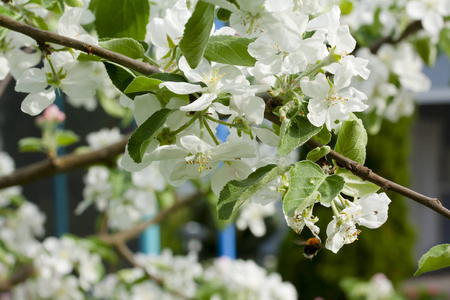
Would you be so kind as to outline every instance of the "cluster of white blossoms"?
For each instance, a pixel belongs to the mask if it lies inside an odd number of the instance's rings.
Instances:
[[[170,250],[164,250],[160,256],[139,254],[135,256],[137,263],[144,268],[126,269],[114,274],[106,276],[104,280],[97,285],[93,292],[95,299],[141,299],[145,297],[149,299],[191,299],[196,298],[220,300],[231,299],[265,299],[269,300],[286,299],[297,299],[297,294],[293,285],[287,282],[283,282],[278,274],[270,274],[265,270],[252,261],[234,260],[224,257],[216,259],[206,266],[202,266],[195,255],[179,256],[173,255]],[[160,279],[164,289],[155,282],[139,280],[149,276]],[[131,289],[126,286],[135,282]]]
[[[131,174],[120,169],[110,169],[104,166],[94,166],[90,168],[84,178],[83,201],[79,203],[75,212],[79,214],[83,213],[90,205],[95,204],[96,209],[100,212],[105,213],[108,217],[108,226],[114,230],[120,230],[127,229],[138,223],[142,222],[146,217],[153,216],[157,213],[158,204],[156,193],[165,190],[166,184],[164,179],[159,171],[157,164],[153,164],[147,168]],[[95,150],[115,143],[123,139],[117,127],[110,129],[104,128],[97,132],[93,132],[86,137],[90,149]]]
[[[2,253],[2,259],[0,263],[1,277],[9,275],[9,270],[19,261],[24,258],[27,259],[33,258],[40,249],[40,244],[37,238],[43,237],[44,231],[45,215],[40,211],[36,205],[25,200],[21,194],[21,189],[18,187],[11,187],[2,190],[0,194],[0,238],[2,242],[0,246],[0,250]],[[10,156],[4,152],[0,152],[0,174],[4,176],[14,172],[14,162]]]
[[[14,299],[85,299],[85,293],[91,290],[96,283],[101,279],[104,269],[101,258],[98,254],[89,252],[89,247],[83,246],[83,243],[69,237],[63,237],[59,239],[52,237],[44,239],[40,251],[34,256],[32,266],[34,271],[32,277],[23,283],[16,286],[13,291],[13,295]]]

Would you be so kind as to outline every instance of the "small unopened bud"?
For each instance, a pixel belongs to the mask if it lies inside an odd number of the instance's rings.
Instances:
[[[45,122],[55,122],[60,123],[64,121],[66,117],[65,113],[59,110],[59,109],[54,103],[44,110],[44,111],[42,115],[36,118],[36,122],[39,124]]]

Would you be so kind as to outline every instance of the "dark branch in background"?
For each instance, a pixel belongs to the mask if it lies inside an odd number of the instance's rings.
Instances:
[[[29,278],[34,275],[35,271],[34,267],[31,265],[25,265],[20,267],[19,267],[17,271],[11,275],[8,279],[2,280],[0,280],[0,293],[10,292],[12,288],[21,283],[26,281]]]
[[[119,142],[104,148],[86,153],[78,154],[69,154],[51,159],[47,159],[18,169],[10,175],[0,177],[0,189],[13,186],[26,184],[26,183],[61,173],[72,171],[96,164],[101,164],[116,165],[115,157],[124,152],[128,139],[128,137]]]
[[[388,36],[382,39],[381,39],[369,47],[370,51],[375,54],[383,44],[396,44],[400,42],[406,38],[407,37],[417,32],[423,28],[420,20],[419,20],[409,24],[405,29],[405,30],[399,37],[395,39],[391,36]]]
[[[156,283],[164,289],[170,293],[178,297],[179,298],[189,300],[187,299],[192,299],[184,295],[177,291],[167,289],[164,285],[164,281],[162,279],[152,275],[146,271],[144,267],[139,265],[134,258],[134,256],[133,252],[129,249],[125,243],[122,243],[115,246],[118,253],[130,263],[133,267],[142,269],[145,273],[147,277]]]
[[[159,212],[157,216],[151,219],[138,224],[131,228],[130,229],[111,234],[100,234],[99,238],[103,241],[109,244],[113,245],[117,245],[126,242],[135,238],[141,234],[146,228],[150,226],[161,222],[165,218],[180,208],[185,206],[193,202],[204,195],[199,192],[183,200],[178,201],[170,207],[166,209]]]
[[[91,153],[78,155],[68,155],[57,159],[53,161],[46,161],[18,170],[14,173],[5,177],[0,177],[0,188],[21,184],[47,176],[53,175],[57,173],[74,170],[107,160],[108,161],[124,150],[126,140],[113,146],[109,147]],[[127,67],[146,75],[149,75],[160,71],[147,64],[102,48],[97,46],[87,44],[83,42],[31,27],[4,16],[0,16],[0,26],[2,26],[29,36],[34,39],[40,44],[47,42],[51,42],[84,51],[89,54],[94,54]],[[334,151],[332,151],[327,155],[339,164],[363,179],[373,182],[386,190],[392,190],[430,208],[449,219],[450,219],[450,211],[441,205],[438,199],[427,197],[388,180],[374,173],[369,169],[345,157]],[[385,43],[397,43],[412,34],[420,30],[421,26],[420,22],[415,22],[410,24],[399,38],[395,39],[389,37],[381,40],[371,48],[372,52],[378,50],[381,45]],[[265,118],[276,124],[280,124],[279,118],[272,113],[273,107],[276,102],[271,98],[266,104]],[[321,144],[311,139],[306,144],[312,148],[320,147]]]

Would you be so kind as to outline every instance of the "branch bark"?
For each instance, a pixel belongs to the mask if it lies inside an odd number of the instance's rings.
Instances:
[[[6,16],[0,15],[0,26],[7,28],[14,31],[19,32],[32,38],[40,45],[46,44],[46,42],[60,45],[86,52],[88,54],[92,54],[132,69],[143,74],[148,75],[161,72],[156,68],[147,63],[146,63],[132,59],[124,55],[108,50],[98,46],[89,44],[78,40],[59,35],[59,34],[41,30],[36,28],[14,20]]]
[[[395,40],[392,36],[388,36],[386,37],[381,39],[369,47],[371,52],[375,54],[379,50],[382,45],[387,44],[396,44],[400,42],[406,38],[407,37],[417,32],[421,29],[423,28],[420,20],[411,23],[406,27],[404,32],[397,38]]]
[[[0,282],[0,293],[10,292],[13,287],[25,281],[29,278],[34,275],[35,271],[35,268],[31,265],[25,265],[20,267],[19,267],[17,271],[11,275],[12,276],[8,279],[2,280]]]
[[[170,293],[182,299],[187,299],[185,300],[192,299],[177,291],[167,289],[164,285],[164,281],[160,278],[154,276],[145,270],[145,268],[139,265],[136,261],[134,257],[134,253],[129,249],[125,243],[120,243],[115,246],[116,250],[122,255],[122,257],[126,259],[133,267],[143,269],[145,273],[148,278],[156,283],[164,289],[168,291]]]
[[[80,154],[69,154],[51,159],[47,159],[19,169],[7,176],[0,177],[0,189],[13,186],[26,184],[26,183],[47,177],[49,177],[59,173],[69,172],[96,164],[116,165],[115,159],[118,155],[124,152],[128,139],[128,137],[119,142],[104,148],[86,153]]]
[[[0,177],[0,188],[22,184],[39,178],[77,169],[106,160],[112,159],[108,154],[115,155],[123,151],[126,141],[124,141],[110,148],[110,147],[101,150],[86,157],[82,155],[69,155],[57,159],[53,161],[44,161],[23,169],[18,170],[10,176]],[[0,15],[0,26],[25,34],[36,40],[40,44],[47,42],[55,43],[83,51],[89,54],[93,54],[117,63],[146,75],[157,73],[160,71],[147,64],[99,47],[53,33],[44,31],[18,22],[8,17]],[[374,173],[369,169],[345,157],[334,151],[331,151],[328,156],[336,161],[341,165],[363,179],[373,182],[386,190],[392,190],[434,210],[446,218],[450,219],[450,211],[443,206],[438,199],[425,196],[388,180]],[[405,31],[399,38],[395,39],[388,37],[381,40],[372,47],[370,51],[377,51],[382,44],[387,43],[397,43],[411,34],[420,30],[421,26],[420,22],[414,22],[409,25]],[[273,108],[270,99],[266,104],[265,118],[276,124],[280,124],[279,118],[272,113]],[[312,148],[320,147],[322,145],[316,141],[311,139],[306,144]]]

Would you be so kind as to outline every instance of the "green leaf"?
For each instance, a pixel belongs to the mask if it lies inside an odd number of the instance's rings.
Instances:
[[[95,24],[97,32],[100,38],[109,37],[116,37],[114,38],[126,37],[133,38],[137,40],[144,40],[146,33],[146,26],[148,22],[150,9],[148,0],[98,0],[95,4]]]
[[[242,181],[234,180],[228,182],[220,193],[217,207],[219,219],[224,220],[228,220],[237,210],[243,203],[269,182],[288,171],[291,166],[279,166],[272,164],[260,168],[248,176],[248,178]]]
[[[55,136],[57,145],[59,147],[63,147],[68,146],[74,143],[79,141],[79,136],[72,131],[70,130],[63,130],[65,131],[60,131],[56,132]]]
[[[134,78],[134,79],[128,86],[125,90],[125,93],[148,92],[151,91],[159,90],[159,84],[163,82],[163,81],[156,79],[143,76],[141,76]]]
[[[210,34],[214,21],[214,5],[199,1],[196,5],[195,9],[193,13],[186,24],[183,36],[179,43],[179,47],[191,68],[196,68],[202,59]]]
[[[9,16],[7,17],[16,18],[17,16],[18,15],[14,12],[10,10],[3,6],[0,6],[0,15]]]
[[[96,61],[98,62],[102,60],[102,58],[98,56],[94,55],[90,55],[85,53],[80,53],[77,58],[78,61]]]
[[[425,254],[421,257],[418,263],[418,269],[413,276],[418,276],[426,272],[432,271],[450,266],[450,244],[442,244],[433,247]]]
[[[343,15],[347,15],[351,13],[353,9],[353,2],[352,2],[348,0],[343,0],[340,5],[341,14]]]
[[[83,6],[83,2],[80,0],[64,0],[64,3],[69,6],[72,7],[81,7]]]
[[[19,140],[18,144],[19,148],[19,151],[24,152],[37,152],[44,151],[45,147],[44,146],[41,138],[27,137],[28,138],[23,138]]]
[[[319,201],[324,204],[332,203],[330,202],[340,193],[344,186],[345,182],[345,181],[341,176],[334,174],[336,175],[330,175],[325,177],[325,179],[322,184],[318,187],[319,197]]]
[[[149,76],[147,77],[151,78],[158,79],[162,81],[182,82],[187,82],[185,78],[182,75],[170,73],[156,73]]]
[[[450,28],[446,27],[444,27],[441,31],[440,35],[439,44],[438,43],[440,50],[441,50],[448,56],[450,57]]]
[[[103,62],[107,71],[108,75],[113,83],[121,92],[125,93],[125,91],[129,84],[135,79],[135,75],[128,69],[113,63],[105,62]],[[127,94],[130,98],[134,98],[137,94]]]
[[[143,151],[145,151],[145,147],[149,141],[155,138],[160,130],[163,126],[167,118],[173,111],[169,109],[164,108],[156,112],[152,115],[142,124],[136,130],[132,135],[129,140],[128,145],[128,151],[131,157],[136,163],[140,163],[142,161]]]
[[[286,119],[284,120],[280,130],[280,140],[278,148],[279,155],[287,155],[295,149],[302,145],[315,135],[321,131],[321,127],[316,127],[310,123],[306,117],[297,114],[290,120]]]
[[[362,180],[361,178],[355,175],[346,169],[338,168],[336,173],[344,178],[345,182],[344,188],[340,191],[344,194],[352,197],[357,196],[361,197],[365,195],[377,192],[380,188],[380,187],[370,182]]]
[[[248,53],[248,45],[255,40],[236,36],[224,35],[210,37],[205,50],[204,57],[208,60],[226,64],[234,65],[247,66],[251,67],[255,65],[256,59]]]
[[[323,146],[323,147],[312,149],[307,155],[306,159],[315,162],[317,161],[328,154],[331,150],[332,149],[328,146]]]
[[[59,15],[63,13],[63,4],[58,1],[60,0],[44,0],[40,1],[36,1],[35,3],[41,2],[42,3],[41,5],[46,9],[56,14],[60,14]],[[30,2],[32,2],[31,0]]]
[[[358,120],[344,121],[338,135],[338,136],[335,148],[335,151],[359,163],[364,164],[366,156],[367,134],[361,120],[357,119]]]
[[[344,179],[338,175],[327,176],[318,165],[310,161],[306,160],[296,163],[295,165],[289,172],[290,177],[289,182],[289,188],[283,200],[283,210],[286,215],[292,217],[298,212],[300,212],[312,205],[318,200],[324,203],[328,203],[337,196],[344,186]]]
[[[435,44],[430,41],[432,40],[428,37],[424,37],[424,38],[417,39],[414,43],[417,51],[425,63],[429,66],[433,66],[436,60],[437,56],[437,48]]]
[[[221,8],[219,8],[216,15],[218,20],[224,22],[228,22],[231,15],[231,11]]]
[[[145,50],[142,44],[134,39],[130,38],[115,38],[99,42],[99,46],[114,52],[119,53],[134,59],[143,59],[145,56]]]
[[[321,131],[314,136],[313,139],[320,143],[324,145],[328,144],[331,140],[331,133],[327,128],[326,126],[322,126],[322,127]]]

